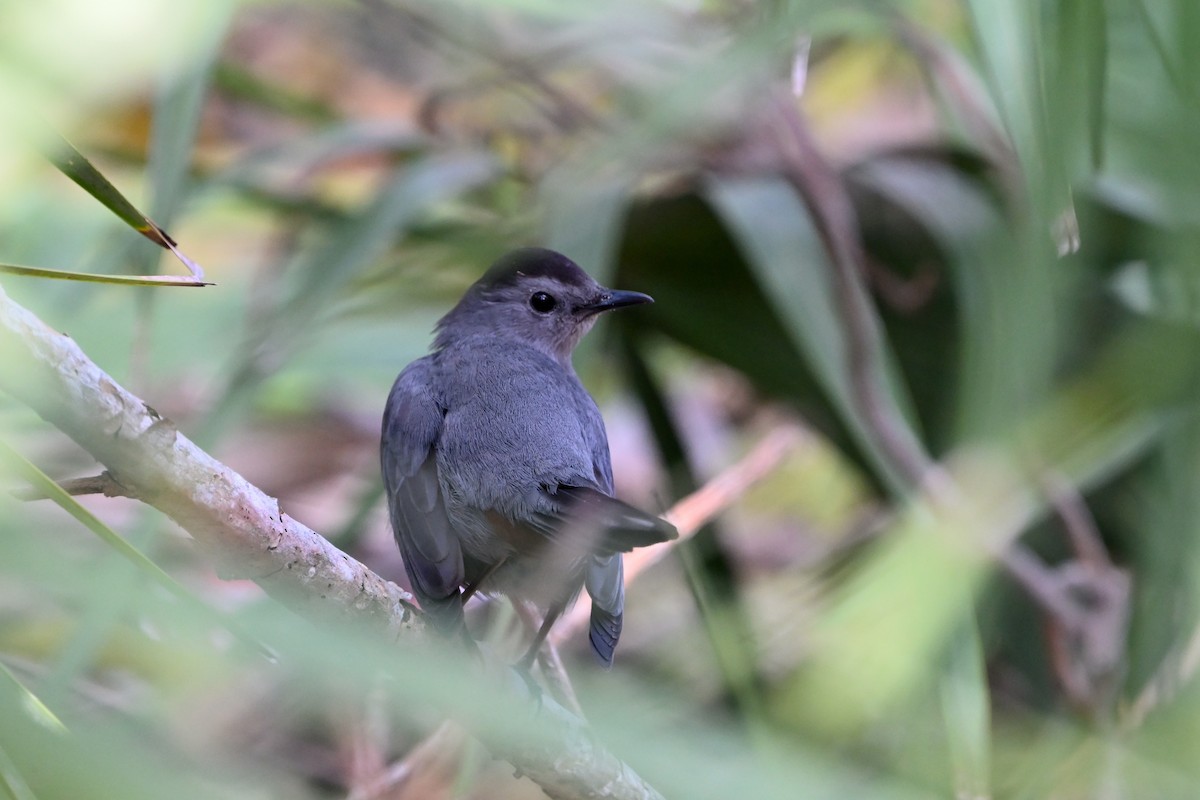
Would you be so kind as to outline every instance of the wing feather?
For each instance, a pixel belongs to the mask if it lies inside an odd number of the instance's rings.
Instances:
[[[444,412],[430,386],[431,360],[426,358],[414,362],[400,374],[391,390],[384,413],[381,446],[381,466],[392,526],[414,593],[439,627],[445,630],[461,626],[462,612],[459,591],[464,579],[464,563],[460,545],[449,519],[439,483],[435,454],[443,423]]]

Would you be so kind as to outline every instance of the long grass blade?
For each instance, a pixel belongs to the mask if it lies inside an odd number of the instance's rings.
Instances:
[[[169,234],[139,210],[79,151],[65,138],[58,136],[55,144],[47,149],[47,157],[57,168],[111,211],[119,218],[150,241],[172,252],[175,256],[189,271],[196,280],[203,281],[204,276],[202,268],[183,253]]]
[[[0,264],[0,274],[8,274],[26,277],[46,278],[50,279],[123,285],[198,287],[216,285],[199,277],[190,277],[171,275],[122,275],[89,273],[10,264]]]

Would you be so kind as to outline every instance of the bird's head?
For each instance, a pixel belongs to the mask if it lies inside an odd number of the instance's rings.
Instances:
[[[505,338],[515,338],[546,352],[563,363],[569,363],[570,355],[579,341],[591,328],[600,313],[623,307],[653,302],[652,298],[642,293],[608,289],[600,285],[570,259],[554,251],[540,248],[524,248],[510,252],[494,263],[480,279],[470,287],[456,306],[438,322],[435,347],[442,348],[466,336],[482,334]]]

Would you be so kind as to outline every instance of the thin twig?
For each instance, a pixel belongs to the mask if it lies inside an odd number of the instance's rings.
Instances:
[[[1101,537],[1095,520],[1078,490],[1062,477],[1054,474],[1046,474],[1042,480],[1048,497],[1066,533],[1077,558],[1082,563],[1099,570],[1111,569],[1113,564]]]
[[[97,475],[65,480],[57,484],[71,496],[80,496],[94,494],[102,494],[107,497],[125,497],[135,499],[140,499],[133,490],[116,481],[107,470]],[[12,495],[16,498],[23,501],[32,501],[48,499],[45,493],[32,488],[13,491]]]
[[[867,259],[867,266],[871,283],[877,294],[891,309],[902,314],[913,314],[925,308],[932,299],[942,282],[941,275],[935,266],[929,261],[924,261],[919,264],[916,273],[910,277],[905,277],[893,272],[884,265],[872,259]]]
[[[953,48],[935,38],[899,14],[894,14],[893,21],[899,42],[910,49],[934,86],[940,89],[966,130],[969,140],[978,144],[997,171],[1008,199],[1016,204],[1021,202],[1023,182],[1015,152],[1005,132],[998,122],[995,110],[989,105],[987,89],[979,83],[977,74]]]
[[[1043,476],[1045,492],[1072,545],[1076,557],[1059,566],[1049,567],[1026,547],[1014,542],[999,558],[1006,571],[1040,607],[1046,616],[1048,649],[1053,672],[1068,699],[1077,708],[1094,717],[1109,714],[1128,621],[1130,590],[1129,574],[1113,565],[1090,513],[1076,489],[1059,476]]]
[[[417,797],[416,793],[411,791],[422,778],[431,779],[436,775],[438,784],[444,785],[450,782],[467,739],[467,733],[460,724],[452,721],[445,721],[428,736],[408,751],[403,758],[395,762],[377,776],[375,780],[350,792],[345,800],[380,800],[384,798]]]
[[[347,704],[340,698],[334,701],[331,711],[336,735],[338,759],[345,784],[353,795],[375,784],[386,768],[386,754],[389,734],[385,700],[381,684],[377,682],[363,698],[356,698],[357,702]]]
[[[1075,625],[1078,620],[1077,610],[1068,602],[1052,572],[1039,557],[1026,547],[1018,543],[1013,543],[998,556],[999,561],[1004,570],[1014,582],[1020,586],[1042,611],[1063,625]]]

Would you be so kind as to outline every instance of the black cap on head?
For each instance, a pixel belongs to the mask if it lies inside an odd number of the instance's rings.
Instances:
[[[582,287],[590,285],[591,281],[585,272],[569,258],[553,250],[535,247],[528,247],[509,252],[496,261],[479,280],[476,284],[487,287],[496,287],[515,284],[520,276],[552,278],[564,284]]]

